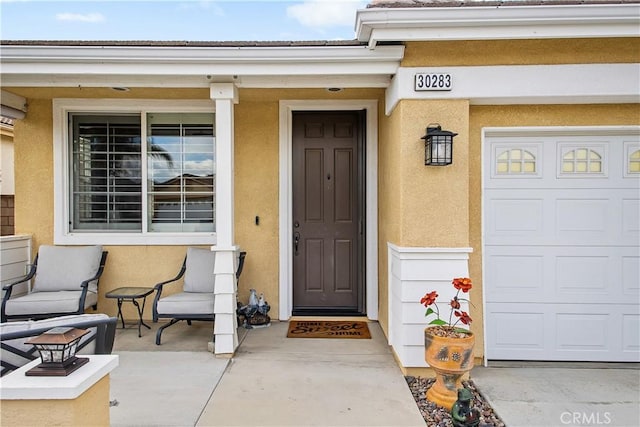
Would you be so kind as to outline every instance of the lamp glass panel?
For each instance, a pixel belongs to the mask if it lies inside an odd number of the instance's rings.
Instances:
[[[43,362],[52,362],[53,360],[53,356],[52,351],[51,351],[44,349],[39,349],[40,355],[41,353],[41,358]]]

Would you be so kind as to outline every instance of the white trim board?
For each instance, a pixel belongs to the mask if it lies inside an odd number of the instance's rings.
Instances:
[[[65,46],[9,45],[0,47],[0,56],[3,62],[2,77],[4,87],[26,86],[39,87],[83,86],[100,87],[124,86],[139,87],[208,87],[212,83],[234,83],[242,87],[387,87],[390,76],[396,71],[404,54],[404,46],[385,46],[373,51],[362,46],[308,47],[239,47],[235,48],[205,47],[118,46]]]
[[[293,232],[292,215],[293,202],[291,177],[292,173],[292,138],[291,131],[293,111],[329,111],[366,110],[366,139],[365,143],[366,159],[366,249],[365,283],[366,293],[365,305],[368,319],[378,320],[378,209],[377,190],[378,174],[377,163],[378,137],[377,100],[316,101],[312,100],[280,100],[279,115],[279,320],[288,320],[292,314],[293,273],[291,244]]]
[[[640,103],[640,64],[594,64],[538,65],[488,66],[424,67],[400,67],[386,91],[385,112],[388,116],[400,100],[407,99],[429,100],[434,99],[469,99],[472,105],[552,104],[623,103]],[[414,91],[414,77],[416,73],[447,73],[451,75],[453,89],[450,91]]]
[[[455,290],[451,284],[452,279],[456,277],[469,277],[468,258],[473,249],[469,247],[446,248],[442,247],[403,247],[387,242],[388,260],[388,340],[402,367],[427,367],[424,357],[424,328],[428,326],[424,308],[420,303],[421,297],[431,290],[436,290],[444,302],[455,295]],[[451,309],[447,304],[441,304],[441,313],[444,319]],[[463,309],[469,309],[463,305]]]
[[[510,5],[504,6],[499,5],[459,7],[382,8],[369,8],[356,11],[356,36],[359,41],[368,42],[370,48],[377,48],[376,43],[383,41],[469,40],[570,38],[605,37],[638,37],[640,6],[636,4],[585,4],[563,5]]]

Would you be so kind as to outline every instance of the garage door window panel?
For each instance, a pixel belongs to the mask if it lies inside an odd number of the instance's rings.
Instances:
[[[633,176],[637,177],[640,176],[640,144],[634,143],[625,143],[626,165],[626,177]]]
[[[532,144],[530,141],[524,144],[514,141],[511,143],[492,144],[493,161],[492,162],[492,178],[516,178],[521,179],[541,177],[542,166],[539,155],[542,149],[541,144]]]
[[[563,145],[561,143],[560,148],[561,156],[560,161],[560,177],[574,176],[606,177],[606,172],[607,156],[605,145],[591,146],[579,146],[579,147]]]

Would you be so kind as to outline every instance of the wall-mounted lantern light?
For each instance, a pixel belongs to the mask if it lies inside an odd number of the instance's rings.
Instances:
[[[459,134],[444,130],[442,130],[440,124],[429,124],[426,129],[426,135],[420,138],[425,140],[425,165],[443,166],[452,164],[452,149],[453,138]]]
[[[79,342],[82,336],[90,332],[89,330],[66,327],[56,327],[44,333],[25,342],[28,344],[33,344],[40,353],[41,363],[35,367],[25,372],[26,376],[66,376],[88,362],[89,358],[79,358],[75,356]]]

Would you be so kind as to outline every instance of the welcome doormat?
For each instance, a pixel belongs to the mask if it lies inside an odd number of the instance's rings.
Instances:
[[[362,321],[308,321],[290,320],[287,336],[289,338],[333,338],[356,339],[370,339],[371,335],[366,322]]]

